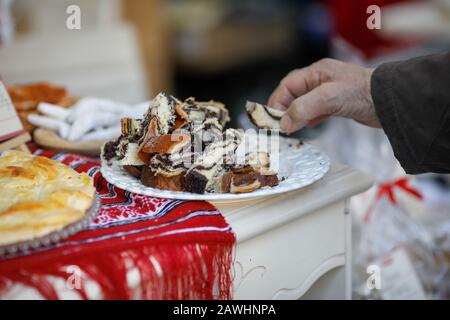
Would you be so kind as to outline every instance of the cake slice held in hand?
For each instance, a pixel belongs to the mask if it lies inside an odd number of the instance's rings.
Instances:
[[[280,123],[281,118],[285,115],[285,111],[275,109],[265,105],[254,102],[248,101],[247,100],[246,109],[249,117],[253,124],[259,128],[271,130],[278,130],[282,131]]]

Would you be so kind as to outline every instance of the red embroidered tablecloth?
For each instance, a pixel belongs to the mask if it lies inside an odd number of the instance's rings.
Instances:
[[[129,299],[133,298],[156,299],[231,299],[231,276],[232,252],[236,237],[222,215],[213,205],[203,201],[183,201],[158,198],[130,193],[112,185],[105,180],[100,173],[99,160],[87,157],[38,149],[35,154],[46,156],[62,162],[81,172],[85,172],[92,177],[102,204],[98,217],[91,223],[87,229],[54,245],[42,248],[28,255],[12,255],[0,258],[0,298],[6,294],[14,285],[19,284],[37,289],[44,298],[51,299],[61,298],[54,284],[55,277],[71,282],[73,275],[70,265],[80,269],[82,277],[78,284],[69,288],[76,290],[81,298],[89,298],[85,284],[93,281],[99,286],[102,299]],[[130,272],[138,273],[138,288],[130,286],[127,281]]]

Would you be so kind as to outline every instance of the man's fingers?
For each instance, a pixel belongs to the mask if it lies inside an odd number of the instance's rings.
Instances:
[[[268,101],[268,105],[276,109],[286,110],[294,100],[296,98],[314,89],[327,79],[320,67],[320,63],[318,64],[314,64],[308,67],[292,71],[284,78],[282,80],[270,97]]]
[[[336,95],[339,91],[335,83],[325,83],[306,94],[294,100],[291,104],[281,122],[281,127],[285,132],[290,133],[301,129],[310,123],[328,116],[337,112],[339,108],[338,102],[336,98]]]
[[[298,120],[292,119],[290,115],[286,114],[287,115],[284,115],[280,122],[281,128],[285,133],[290,134],[299,130],[303,128],[308,124],[308,120]]]
[[[324,120],[328,118],[328,116],[326,115],[322,116],[317,117],[319,118],[312,119],[312,120],[308,122],[307,127],[312,128],[318,125]]]

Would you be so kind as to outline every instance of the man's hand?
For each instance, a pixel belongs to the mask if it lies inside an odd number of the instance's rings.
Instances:
[[[281,126],[285,132],[291,133],[307,126],[315,126],[328,116],[339,116],[353,119],[363,124],[374,127],[381,127],[372,100],[370,88],[370,81],[373,70],[331,59],[323,59],[305,68],[292,71],[282,80],[269,99],[268,105],[275,108],[288,111],[281,121]]]

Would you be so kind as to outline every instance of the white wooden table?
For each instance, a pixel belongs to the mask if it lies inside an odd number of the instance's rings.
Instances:
[[[237,243],[234,268],[234,299],[351,299],[351,218],[348,206],[348,198],[367,189],[372,185],[372,179],[367,175],[340,164],[333,164],[330,170],[323,179],[304,189],[251,202],[232,205],[216,204],[223,213],[237,235]]]

